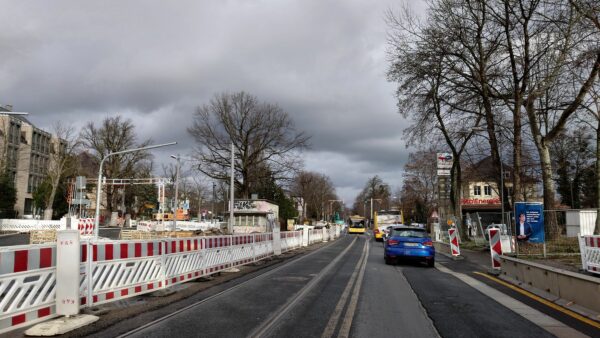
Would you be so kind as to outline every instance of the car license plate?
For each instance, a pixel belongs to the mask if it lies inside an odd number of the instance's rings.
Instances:
[[[409,247],[417,247],[418,245],[418,243],[404,243],[404,246]]]

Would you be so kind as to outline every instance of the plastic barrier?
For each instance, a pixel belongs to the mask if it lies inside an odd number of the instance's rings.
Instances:
[[[78,229],[80,232],[81,236],[90,236],[94,235],[95,222],[95,218],[83,218],[78,220]]]
[[[451,254],[454,256],[459,256],[460,254],[460,249],[458,240],[457,231],[455,228],[452,228],[448,230],[450,241]]]
[[[492,228],[488,230],[488,236],[489,236],[491,259],[492,269],[499,270],[501,269],[501,262],[500,257],[502,254],[501,235],[499,229]]]
[[[596,274],[600,274],[600,236],[579,236],[579,241],[581,256],[583,270]]]

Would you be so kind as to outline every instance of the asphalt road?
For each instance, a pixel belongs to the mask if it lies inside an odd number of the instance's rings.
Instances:
[[[112,337],[124,334],[133,337],[396,337],[551,337],[550,333],[448,272],[450,268],[460,267],[464,272],[478,267],[453,261],[441,255],[436,256],[436,268],[429,268],[421,264],[404,264],[389,266],[384,264],[382,243],[373,242],[368,236],[346,236],[316,251],[222,286],[202,292],[189,299],[137,317],[125,318],[118,324],[96,333],[95,337]],[[597,331],[581,331],[595,337]]]

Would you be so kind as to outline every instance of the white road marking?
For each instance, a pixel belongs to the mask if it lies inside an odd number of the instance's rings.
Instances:
[[[479,291],[484,295],[489,297],[509,309],[554,335],[560,338],[563,337],[567,338],[578,337],[588,337],[588,336],[541,312],[493,288],[488,286],[481,282],[467,275],[453,271],[440,264],[436,264],[436,268],[442,272],[450,274]]]

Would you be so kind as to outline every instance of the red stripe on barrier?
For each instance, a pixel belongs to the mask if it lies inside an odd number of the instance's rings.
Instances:
[[[106,244],[105,247],[105,260],[111,260],[115,257],[113,255],[114,251],[113,244]]]
[[[134,292],[136,293],[140,293],[142,291],[142,287],[141,286],[137,286],[134,288]]]
[[[95,295],[93,297],[93,303],[97,303],[98,301],[98,297],[99,296]]]
[[[109,300],[114,298],[114,292],[108,292],[106,295],[106,300]]]
[[[183,275],[179,277],[179,280],[182,281],[184,280],[184,276]]]
[[[141,257],[142,255],[142,243],[135,243],[134,245],[134,249],[135,257]]]
[[[154,285],[152,283],[148,283],[150,284],[147,284],[147,289],[150,290],[154,289]]]
[[[121,243],[120,246],[120,257],[121,259],[128,258],[128,244],[124,243]]]
[[[97,253],[98,249],[98,245],[94,245],[96,244],[92,245],[92,252],[93,250],[92,254],[93,256],[92,260],[95,262],[96,262],[98,257]]]
[[[159,281],[158,284],[159,288],[162,288],[162,281]]]
[[[46,308],[39,309],[37,312],[38,318],[41,318],[50,315],[50,307],[46,307]]]
[[[184,246],[184,242],[185,241],[181,240],[179,242],[179,248],[180,252],[181,252],[185,251]]]
[[[28,252],[29,251],[25,250],[14,251],[14,267],[13,272],[17,273],[15,272],[27,271],[28,263]]]
[[[188,279],[191,279],[192,278],[192,274],[190,272],[188,275]]]
[[[158,251],[158,255],[162,255],[162,243],[159,242],[158,245],[159,249]]]
[[[148,256],[153,256],[154,254],[154,243],[147,243],[147,252]],[[137,255],[137,250],[136,253]],[[141,256],[141,251],[140,254]]]
[[[199,272],[195,272],[194,276],[198,277],[200,274]]]
[[[14,316],[11,318],[12,324],[12,326],[18,325],[24,323],[26,320],[26,316],[25,314],[22,314]]]
[[[80,302],[81,305],[86,305],[87,300],[86,297],[81,297]]]
[[[81,262],[86,262],[87,260],[87,244],[83,244],[81,248]]]
[[[192,244],[192,240],[187,240],[187,247],[188,251],[189,251],[193,250],[192,246],[191,242]]]
[[[128,289],[124,289],[119,293],[121,293],[121,297],[127,296],[129,292]]]
[[[52,248],[43,248],[41,249],[40,250],[40,256],[39,258],[40,264],[39,268],[46,268],[52,266]]]
[[[175,253],[177,248],[176,247],[177,243],[174,241],[172,241],[171,244],[171,252],[169,253]]]

